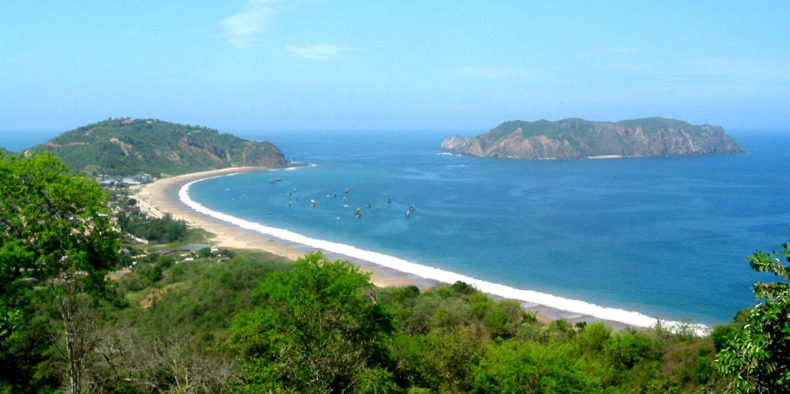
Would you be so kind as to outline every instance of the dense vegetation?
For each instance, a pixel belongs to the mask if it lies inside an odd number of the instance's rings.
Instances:
[[[161,174],[179,174],[235,166],[278,166],[287,163],[283,155],[277,147],[271,143],[250,141],[203,127],[183,125],[157,120],[110,119],[67,132],[33,149],[50,151],[53,155],[59,157],[72,170],[89,174],[113,174],[126,175],[144,172],[157,176]]]
[[[356,266],[312,253],[291,264],[269,255],[237,251],[222,259],[205,250],[192,259],[150,253],[130,270],[108,273],[108,269],[119,262],[117,234],[112,231],[104,206],[104,195],[92,181],[70,175],[59,161],[45,155],[28,158],[2,155],[0,161],[2,244],[0,251],[0,393],[11,392],[216,392],[653,392],[742,390],[748,392],[786,392],[789,388],[787,371],[790,336],[788,285],[790,250],[785,244],[781,253],[756,253],[749,258],[753,269],[775,273],[779,282],[754,285],[760,304],[738,315],[732,324],[716,327],[710,337],[697,337],[684,328],[674,333],[662,328],[613,330],[604,323],[541,322],[515,302],[494,299],[463,283],[421,290],[416,287],[376,288]]]
[[[90,350],[76,337],[87,329],[80,326],[83,318],[79,305],[97,303],[111,296],[105,281],[106,274],[114,265],[119,245],[105,205],[106,195],[93,180],[74,176],[61,162],[47,154],[29,157],[0,154],[0,252],[0,372],[4,385],[27,387],[38,379],[31,371],[39,364],[51,362],[55,358],[53,352],[70,362],[61,368],[67,371],[65,383],[72,388],[84,368],[80,360],[83,353]]]
[[[170,215],[166,215],[161,218],[148,217],[137,211],[133,211],[130,213],[121,213],[116,216],[119,227],[124,232],[149,241],[169,243],[183,240],[187,230],[186,223],[182,220],[175,220]]]

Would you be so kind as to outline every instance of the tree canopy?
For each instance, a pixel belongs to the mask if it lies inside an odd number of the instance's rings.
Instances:
[[[26,302],[20,291],[31,283],[49,280],[60,276],[64,279],[78,279],[93,292],[101,293],[104,288],[105,275],[115,260],[115,254],[118,249],[118,234],[114,229],[105,206],[106,196],[94,180],[72,174],[58,159],[46,154],[32,156],[0,154],[0,304],[3,314],[9,314]]]
[[[388,373],[382,367],[386,362],[385,335],[393,330],[392,316],[376,303],[368,275],[359,272],[358,268],[349,262],[325,260],[321,253],[313,253],[297,260],[293,268],[275,273],[261,283],[254,293],[259,305],[252,311],[238,315],[235,324],[235,338],[244,359],[242,367],[247,373],[247,389],[252,392],[273,389],[280,386],[307,392],[344,391],[371,385],[379,387],[388,380]]]

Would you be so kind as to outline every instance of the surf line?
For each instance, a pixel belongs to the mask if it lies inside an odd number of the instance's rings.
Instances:
[[[380,266],[427,279],[449,284],[461,281],[471,285],[482,292],[513,300],[540,305],[559,310],[594,317],[599,319],[622,323],[637,327],[654,327],[658,322],[663,327],[674,330],[688,325],[696,335],[705,335],[708,331],[708,327],[702,324],[688,324],[676,321],[658,319],[638,312],[602,306],[579,300],[565,298],[531,290],[520,289],[471,277],[457,273],[415,263],[397,257],[358,248],[354,246],[325,240],[311,238],[288,230],[266,226],[261,224],[209,209],[191,199],[188,192],[190,187],[196,183],[219,177],[236,175],[237,173],[220,175],[191,181],[185,184],[179,189],[178,196],[182,203],[201,214],[223,221],[241,228],[277,238],[286,241],[372,263]]]

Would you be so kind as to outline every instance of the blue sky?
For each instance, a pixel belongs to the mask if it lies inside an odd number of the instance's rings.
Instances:
[[[605,121],[658,115],[737,129],[790,129],[790,2],[616,1],[541,2],[519,1],[317,1],[277,0],[203,1],[40,1],[2,0],[0,10],[0,130],[67,130],[114,116],[148,117],[213,127],[220,130],[427,129],[485,131],[506,120],[562,119],[569,116]]]

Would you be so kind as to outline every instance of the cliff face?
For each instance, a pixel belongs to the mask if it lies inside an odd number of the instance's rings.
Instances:
[[[552,122],[541,120],[534,122],[512,121],[506,122],[482,135],[469,138],[454,136],[446,138],[441,144],[442,148],[456,153],[475,156],[527,159],[566,159],[605,156],[639,157],[695,155],[742,152],[738,144],[720,128],[708,125],[694,126],[682,121],[658,118],[647,118],[615,122],[593,122],[580,119],[568,119]]]
[[[282,166],[288,163],[279,148],[268,142],[249,141],[207,128],[183,125],[157,120],[111,119],[67,132],[33,149],[50,151],[52,155],[61,158],[68,167],[75,171],[91,174],[97,173],[110,174],[129,174],[145,172],[155,175],[164,174],[177,174],[235,166]]]

